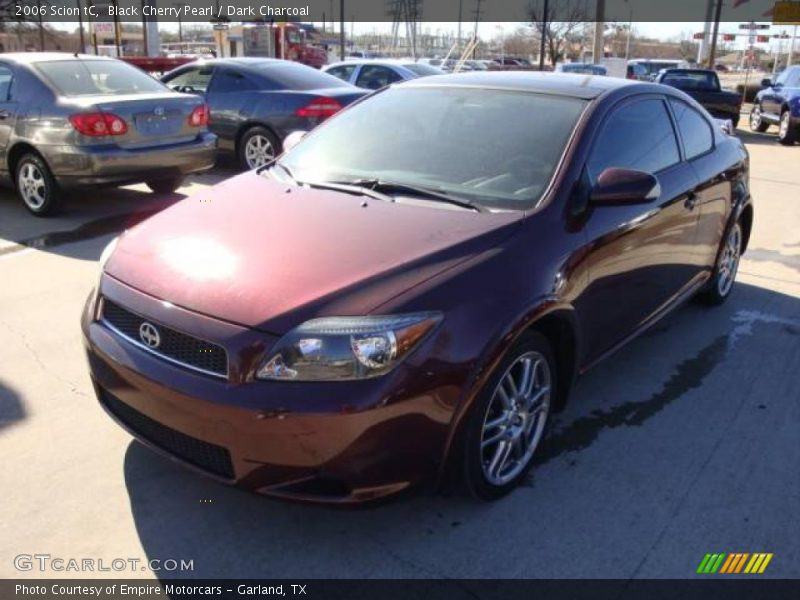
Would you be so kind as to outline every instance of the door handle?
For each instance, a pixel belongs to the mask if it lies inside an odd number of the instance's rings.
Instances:
[[[11,113],[7,110],[0,110],[0,120],[4,120],[10,117],[11,115]]]
[[[684,205],[687,209],[692,210],[694,209],[697,203],[698,199],[697,195],[693,192],[689,192],[685,201]]]

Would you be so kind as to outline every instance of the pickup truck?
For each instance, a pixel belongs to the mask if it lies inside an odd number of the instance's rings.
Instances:
[[[722,90],[717,73],[713,70],[699,69],[663,69],[658,74],[655,81],[681,90],[693,98],[700,104],[714,117],[720,119],[730,119],[736,129],[739,122],[742,100],[741,94]]]

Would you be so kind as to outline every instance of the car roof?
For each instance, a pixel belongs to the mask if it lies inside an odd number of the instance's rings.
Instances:
[[[266,64],[288,64],[297,65],[302,64],[297,62],[265,57],[227,57],[225,58],[220,58],[200,59],[191,63],[187,63],[187,65],[205,64],[226,65],[234,65],[242,67],[257,67]]]
[[[358,58],[349,60],[335,62],[324,66],[327,68],[344,65],[372,64],[379,65],[403,66],[416,63],[413,59],[395,59],[387,58],[389,59],[373,58]]]
[[[704,73],[706,74],[711,73],[715,73],[715,71],[711,69],[691,68],[667,68],[660,71],[663,73]]]
[[[81,59],[82,60],[102,60],[104,61],[117,60],[111,57],[101,56],[86,54],[59,52],[16,52],[14,53],[4,53],[0,54],[0,60],[11,62],[18,64],[30,64],[38,62]]]
[[[453,74],[435,75],[406,82],[399,85],[406,86],[475,87],[558,94],[585,99],[593,99],[608,91],[631,86],[647,86],[640,82],[619,78],[580,74],[521,71],[475,71]]]

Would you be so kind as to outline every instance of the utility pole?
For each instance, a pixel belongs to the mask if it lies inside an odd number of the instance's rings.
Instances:
[[[40,51],[44,52],[45,48],[44,31],[42,16],[42,11],[38,11],[38,24],[40,43]]]
[[[709,38],[711,31],[711,25],[714,7],[714,0],[707,0],[703,35],[698,48],[697,63],[701,66],[707,63]]]
[[[593,47],[593,64],[599,64],[604,56],[605,9],[605,0],[596,0],[596,14]]]
[[[345,48],[345,35],[344,12],[344,0],[340,0],[340,4],[339,8],[340,12],[339,18],[340,22],[340,59],[344,62],[346,53]]]
[[[715,10],[713,29],[711,44],[708,61],[708,69],[714,69],[717,42],[722,6],[722,0],[716,0],[717,4]]]
[[[84,30],[83,26],[82,11],[81,0],[76,0],[77,7],[78,11],[79,33],[79,43],[80,53],[86,53],[85,45]]]
[[[544,66],[545,52],[549,18],[549,0],[544,0],[542,17],[540,42],[539,61],[539,71],[544,71]]]

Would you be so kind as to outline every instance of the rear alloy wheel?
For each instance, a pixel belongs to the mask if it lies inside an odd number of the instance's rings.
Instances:
[[[277,139],[270,131],[263,127],[258,126],[251,128],[245,132],[240,141],[238,150],[239,160],[242,168],[246,170],[252,170],[263,166],[271,162],[280,152],[280,143]]]
[[[738,221],[731,228],[720,251],[717,263],[711,280],[700,297],[708,304],[719,305],[726,301],[732,291],[740,260],[742,245],[742,229]]]
[[[798,135],[798,131],[797,128],[793,128],[791,122],[791,114],[789,110],[784,110],[780,118],[778,138],[780,143],[784,145],[793,145],[797,139]]]
[[[749,119],[750,129],[755,132],[759,132],[761,133],[766,132],[769,127],[769,123],[763,120],[762,116],[762,112],[760,106],[756,104],[751,110]]]
[[[48,167],[38,155],[31,153],[24,155],[16,165],[16,187],[19,195],[30,212],[41,217],[53,214],[60,208],[61,198],[61,191]]]
[[[184,183],[184,176],[177,176],[173,177],[147,181],[146,184],[153,192],[161,194],[170,194],[175,192]]]
[[[525,334],[501,363],[479,396],[467,426],[464,451],[466,484],[473,494],[484,500],[493,500],[501,497],[516,487],[531,467],[534,454],[545,432],[551,405],[555,392],[555,363],[550,345],[546,338],[537,332],[532,331]]]

